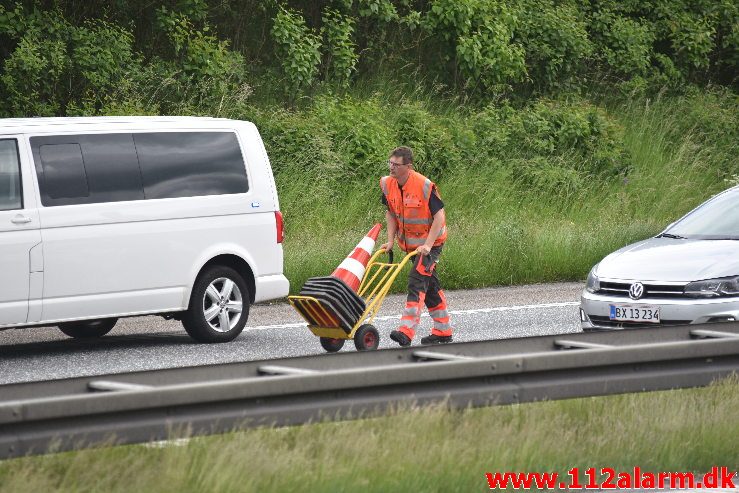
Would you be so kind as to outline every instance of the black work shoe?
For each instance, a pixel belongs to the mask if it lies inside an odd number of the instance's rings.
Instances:
[[[396,342],[401,346],[406,347],[411,345],[411,339],[407,335],[402,332],[398,330],[395,330],[390,333],[390,338]]]
[[[421,344],[426,345],[433,344],[448,343],[452,342],[452,336],[439,336],[435,334],[430,335],[422,338],[421,340]]]

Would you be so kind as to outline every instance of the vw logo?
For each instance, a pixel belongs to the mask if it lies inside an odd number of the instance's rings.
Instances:
[[[643,284],[639,282],[636,282],[630,285],[629,291],[629,295],[631,299],[638,300],[643,296],[644,292],[644,288]]]

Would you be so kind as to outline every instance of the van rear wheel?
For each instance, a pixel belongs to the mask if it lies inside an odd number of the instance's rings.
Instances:
[[[189,335],[198,342],[210,343],[219,342],[227,342],[236,338],[243,330],[248,318],[250,299],[247,285],[242,276],[232,268],[224,266],[212,266],[203,271],[199,276],[194,284],[188,309],[182,317],[182,324]]]
[[[104,319],[60,323],[58,327],[64,334],[70,337],[84,339],[98,338],[104,336],[113,329],[117,322],[118,318],[108,318]]]

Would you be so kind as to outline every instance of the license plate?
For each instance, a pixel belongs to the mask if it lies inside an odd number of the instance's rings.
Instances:
[[[615,321],[639,322],[650,323],[660,323],[660,315],[658,306],[648,305],[638,305],[617,304],[613,305],[610,305],[610,312],[609,319]]]

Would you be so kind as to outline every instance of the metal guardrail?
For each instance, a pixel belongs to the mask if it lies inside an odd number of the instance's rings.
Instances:
[[[354,352],[67,379],[0,386],[0,459],[112,443],[135,443],[194,435],[210,434],[259,425],[291,425],[326,419],[348,419],[376,414],[400,403],[448,402],[452,406],[482,406],[708,385],[712,381],[739,371],[739,322],[716,325],[667,327],[598,333],[572,334],[404,348],[360,353]]]

